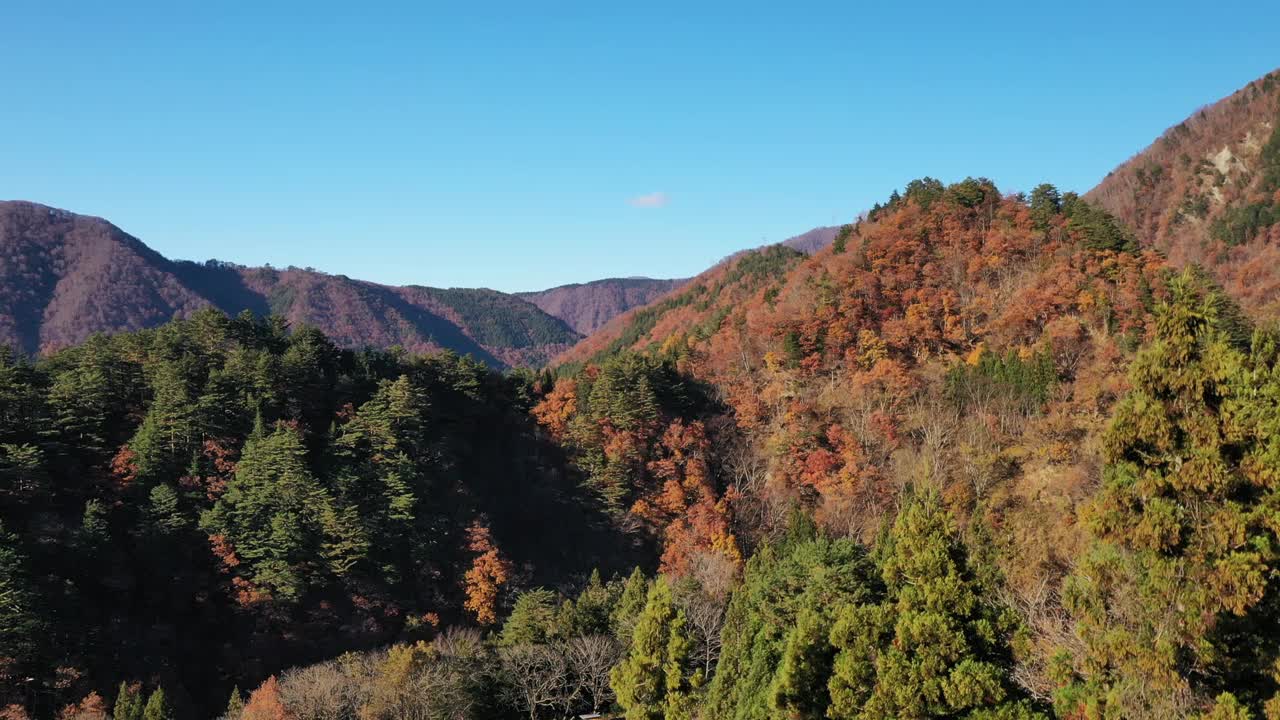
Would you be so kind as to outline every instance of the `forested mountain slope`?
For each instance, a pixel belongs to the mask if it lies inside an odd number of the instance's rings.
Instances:
[[[1237,649],[1272,631],[1274,594],[1262,580],[1278,566],[1272,539],[1266,520],[1277,494],[1267,428],[1280,421],[1272,337],[1253,339],[1242,311],[1204,275],[1177,271],[1105,210],[1043,184],[1028,196],[1004,196],[988,181],[970,179],[947,187],[927,178],[910,184],[810,259],[774,247],[710,271],[659,303],[624,317],[570,352],[554,390],[533,410],[608,504],[661,537],[663,577],[730,599],[715,678],[705,691],[694,677],[674,701],[702,703],[707,717],[947,718],[966,709],[1011,702],[997,717],[1191,717],[1215,704],[1218,712],[1275,702],[1274,653]],[[790,535],[796,507],[815,520],[821,537],[862,539],[880,568],[798,598],[803,589],[857,558],[814,547],[792,562],[761,555]],[[922,607],[1017,614],[1013,625],[964,651],[974,618],[914,617]],[[953,567],[886,558],[906,541],[952,557]],[[668,394],[700,386],[719,410],[692,411]],[[922,494],[946,509],[941,520],[901,515]],[[987,697],[942,694],[947,682],[990,682]],[[883,532],[896,513],[900,524],[924,523],[895,545]],[[1204,512],[1232,525],[1239,534],[1215,542]],[[647,707],[615,676],[620,702]],[[978,592],[997,607],[979,610],[966,593]],[[894,598],[902,581],[920,588]],[[741,586],[732,579],[751,555]],[[984,680],[959,678],[981,666]],[[968,581],[974,589],[945,600]],[[775,593],[769,582],[793,583]]]
[[[208,716],[235,682],[254,684],[283,667],[413,635],[429,636],[441,622],[459,623],[465,604],[481,617],[494,611],[503,584],[562,582],[631,555],[634,542],[613,531],[601,509],[563,473],[559,450],[548,443],[528,414],[533,390],[525,376],[502,377],[475,361],[450,355],[411,358],[393,352],[343,350],[313,328],[286,333],[282,322],[234,318],[206,309],[156,329],[93,339],[30,364],[0,353],[0,708],[15,701],[48,718],[66,701],[129,679],[164,686],[183,717]]]
[[[583,335],[591,335],[614,318],[635,308],[646,306],[687,283],[688,279],[672,280],[657,280],[646,278],[620,278],[568,285],[537,292],[517,293],[521,297],[530,301],[551,315],[560,318]],[[812,254],[830,245],[839,232],[840,227],[818,227],[783,241],[778,244],[807,255]],[[736,253],[730,260],[743,253]]]
[[[812,254],[826,247],[832,243],[841,229],[837,226],[815,228],[806,232],[783,241],[779,243],[805,254]]]
[[[0,701],[9,717],[141,717],[141,704],[227,718],[552,718],[605,710],[636,720],[1141,719],[1280,719],[1280,336],[1252,297],[1245,309],[1216,281],[1230,266],[1191,267],[1099,205],[1044,183],[1028,194],[1006,194],[981,177],[951,184],[920,178],[807,256],[781,244],[731,258],[649,305],[614,319],[547,372],[501,375],[458,357],[342,350],[315,330],[286,333],[282,322],[204,312],[153,331],[96,339],[36,361],[0,361],[0,649]]]
[[[580,336],[559,319],[514,296],[487,289],[443,289],[415,286],[393,287],[298,269],[235,268],[241,286],[250,290],[255,298],[264,298],[268,310],[295,325],[309,325],[322,329],[344,348],[399,346],[416,353],[446,349],[471,355],[495,367],[538,366]]]
[[[686,280],[664,280],[645,278],[614,278],[579,284],[571,284],[536,292],[524,292],[517,295],[539,307],[548,314],[563,320],[576,331],[584,335],[589,335],[613,318],[633,308],[646,305],[683,284]]]
[[[859,224],[848,226],[832,246],[809,259],[784,247],[771,247],[710,271],[662,301],[618,319],[566,355],[565,376],[540,409],[556,432],[574,435],[560,408],[572,408],[575,415],[596,407],[582,394],[595,388],[592,369],[634,352],[665,362],[707,386],[724,406],[766,486],[782,505],[807,496],[819,518],[858,534],[872,533],[894,495],[893,466],[905,460],[901,445],[925,430],[913,424],[946,421],[945,438],[962,434],[994,453],[1036,424],[1042,402],[1061,399],[1059,434],[1058,461],[1040,465],[1053,455],[973,468],[976,484],[964,493],[986,495],[994,474],[1018,469],[1074,499],[1067,482],[1047,482],[1055,475],[1072,476],[1075,464],[1092,462],[1066,437],[1098,427],[1122,379],[1122,362],[1146,337],[1151,309],[1165,291],[1165,263],[1155,254],[1137,251],[1130,235],[1111,218],[1073,196],[1062,197],[1050,186],[1042,186],[1028,199],[1002,196],[989,181],[968,180],[949,187],[925,178]],[[1067,548],[1048,542],[1039,551],[1052,555]],[[957,460],[964,455],[957,446],[946,451]],[[993,412],[994,427],[978,419]],[[1073,390],[1080,374],[1088,381]]]
[[[717,323],[715,314],[726,311],[737,301],[744,300],[763,282],[773,279],[804,257],[802,253],[780,245],[757,251],[751,251],[719,264],[688,282],[679,289],[650,304],[619,316],[579,343],[559,358],[560,362],[580,361],[592,356],[633,347],[656,346],[660,340],[669,337],[672,327],[693,328],[697,321],[708,323],[707,330]],[[716,310],[708,315],[714,303]]]
[[[1134,228],[1141,243],[1165,252],[1177,266],[1195,262],[1209,269],[1232,294],[1248,308],[1274,315],[1280,306],[1280,175],[1280,70],[1253,82],[1228,97],[1202,109],[1169,130],[1152,145],[1116,169],[1087,196]]]
[[[30,354],[78,343],[97,332],[114,332],[151,327],[210,305],[234,316],[246,309],[262,316],[272,312],[293,324],[319,327],[345,348],[400,346],[415,353],[448,349],[472,355],[495,367],[539,364],[580,338],[572,328],[519,298],[489,290],[390,287],[302,269],[251,268],[212,261],[203,263],[167,260],[106,221],[26,202],[0,202],[0,343]]]
[[[30,203],[0,202],[0,343],[28,352],[80,342],[95,330],[134,330],[163,323],[177,314],[192,312],[208,303],[202,296],[173,274],[170,262],[107,222]]]

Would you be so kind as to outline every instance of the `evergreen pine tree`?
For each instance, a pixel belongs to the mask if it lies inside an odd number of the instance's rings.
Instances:
[[[912,499],[900,513],[881,553],[881,572],[888,595],[881,608],[845,607],[832,634],[840,653],[830,685],[834,703],[828,716],[835,720],[870,720],[889,717],[944,718],[979,712],[1006,718],[1038,716],[1017,693],[1007,673],[1011,661],[1007,638],[1017,625],[1013,615],[987,603],[980,595],[980,586],[968,568],[965,552],[955,532],[949,515],[934,492]]]
[[[161,535],[171,535],[186,529],[190,523],[181,508],[177,492],[169,484],[160,484],[151,489],[149,500],[149,505],[147,509],[147,519],[154,531]]]
[[[627,657],[610,673],[611,685],[628,720],[656,720],[689,718],[692,711],[692,693],[701,683],[700,673],[689,674],[688,655],[691,643],[684,629],[685,620],[682,612],[675,607],[671,587],[660,577],[650,589],[644,609],[636,621],[631,645]]]
[[[199,436],[195,420],[196,410],[189,386],[188,371],[184,364],[176,361],[165,361],[158,364],[150,383],[153,396],[142,424],[129,443],[129,447],[137,454],[138,477],[154,481],[179,471],[188,459]]]
[[[821,717],[827,706],[827,690],[834,651],[827,632],[840,609],[849,605],[859,606],[880,598],[872,566],[863,548],[850,539],[831,540],[823,536],[807,516],[798,510],[792,515],[784,541],[761,548],[748,562],[741,585],[733,593],[724,622],[720,659],[709,689],[706,714],[727,720],[770,720],[775,717]]]
[[[419,506],[432,492],[430,473],[438,461],[434,437],[427,429],[430,407],[426,391],[404,374],[396,380],[382,383],[372,399],[360,407],[354,418],[339,429],[334,453],[344,466],[338,475],[339,500],[356,508],[370,541],[374,561],[388,583],[398,582],[402,576],[415,574],[416,568],[410,567],[420,547],[430,542],[432,516],[419,510]]]
[[[599,571],[595,569],[591,574],[587,584],[579,594],[572,606],[572,613],[570,621],[570,627],[573,634],[578,636],[599,635],[608,635],[611,631],[611,615],[619,596],[604,582]]]
[[[112,715],[113,720],[143,720],[144,702],[142,697],[141,686],[137,683],[129,683],[121,681],[117,694]]]
[[[503,626],[500,641],[503,646],[512,646],[524,644],[543,644],[554,638],[557,633],[557,594],[545,589],[539,588],[521,593],[516,599],[512,611]]]
[[[93,549],[108,541],[109,537],[109,511],[106,505],[98,500],[90,500],[85,503],[81,531],[85,549]]]
[[[1274,637],[1280,630],[1280,606],[1272,586],[1280,556],[1275,518],[1280,510],[1280,368],[1276,339],[1257,334],[1251,355],[1243,351],[1240,321],[1213,288],[1189,271],[1174,282],[1172,300],[1158,309],[1155,340],[1133,361],[1130,392],[1117,407],[1103,445],[1108,463],[1103,486],[1085,515],[1096,542],[1064,585],[1064,604],[1074,617],[1083,648],[1058,656],[1058,674],[1064,686],[1055,701],[1061,714],[1083,712],[1102,718],[1185,714],[1188,708],[1208,706],[1223,689],[1239,694],[1233,698],[1258,711],[1277,693],[1277,646],[1257,643],[1256,637]]]
[[[829,640],[831,625],[829,617],[817,608],[806,607],[801,610],[794,627],[787,635],[780,662],[772,684],[770,700],[771,707],[779,716],[793,720],[820,720],[825,717],[829,701],[828,683],[832,670],[834,650]]]
[[[28,503],[42,497],[46,497],[49,491],[48,475],[46,471],[44,454],[39,446],[27,443],[18,444],[8,443],[0,443],[0,499],[7,495],[17,502]]]
[[[35,369],[25,360],[17,356],[6,346],[0,346],[0,441],[18,443],[34,441],[46,424],[47,410],[44,396],[39,387],[40,378]]]
[[[1054,219],[1062,210],[1062,198],[1056,187],[1048,183],[1044,183],[1034,188],[1031,194],[1029,205],[1033,222],[1036,229],[1044,231],[1049,229]]]
[[[232,689],[226,709],[223,716],[225,720],[240,720],[243,714],[245,705],[243,695],[238,685]]]
[[[618,601],[611,615],[610,622],[615,637],[623,647],[630,647],[636,621],[645,606],[648,590],[648,582],[639,567],[636,567],[625,582]]]
[[[142,713],[142,720],[175,720],[175,716],[173,710],[166,699],[164,691],[162,687],[157,687],[151,694]]]
[[[107,446],[107,424],[112,402],[111,391],[106,374],[101,369],[87,361],[64,372],[58,373],[48,392],[50,408],[54,425],[64,440],[69,442],[78,450],[99,454],[105,453]]]
[[[40,631],[42,624],[37,611],[38,605],[37,597],[26,573],[24,558],[19,549],[17,537],[7,533],[0,524],[0,659],[21,662],[29,660],[41,644]]]
[[[233,481],[228,484],[227,491],[201,519],[202,527],[229,540],[250,571],[252,580],[286,600],[297,600],[311,583],[320,579],[319,572],[322,568],[338,576],[346,573],[367,551],[367,543],[351,509],[338,507],[326,489],[313,477],[305,461],[305,449],[298,431],[283,425],[264,438],[251,438],[246,444]]]

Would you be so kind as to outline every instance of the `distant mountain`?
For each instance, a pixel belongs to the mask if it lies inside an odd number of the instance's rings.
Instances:
[[[648,305],[685,285],[690,279],[665,280],[645,278],[614,278],[585,283],[566,285],[542,291],[517,293],[518,296],[536,305],[545,312],[562,320],[583,335],[590,335],[609,323],[612,319],[633,309]],[[777,243],[809,256],[830,245],[839,231],[838,226],[816,228]],[[726,258],[716,266],[735,260],[750,251],[743,250]]]
[[[655,351],[671,337],[705,337],[719,331],[725,319],[747,305],[758,301],[759,294],[782,278],[806,258],[803,253],[780,243],[755,250],[743,251],[722,261],[689,281],[679,289],[650,304],[619,315],[556,359],[560,363],[577,363],[599,358],[622,350]]]
[[[586,283],[565,285],[537,292],[518,293],[517,296],[529,301],[547,313],[562,320],[579,333],[589,335],[615,317],[633,308],[645,305],[686,283],[686,279],[613,278]]]
[[[132,330],[157,325],[179,315],[189,313],[210,303],[175,274],[172,263],[106,221],[30,203],[4,202],[0,204],[0,342],[27,352],[77,343],[93,332],[104,330]]]
[[[1227,98],[1202,109],[1169,130],[1153,144],[1117,168],[1086,196],[1132,226],[1141,244],[1163,251],[1175,264],[1199,263],[1207,268],[1247,309],[1274,315],[1280,308],[1280,70],[1250,83]]]
[[[308,270],[246,267],[214,261],[203,263],[168,260],[109,222],[27,202],[0,202],[0,342],[30,354],[77,343],[94,333],[147,328],[210,305],[233,315],[245,310],[282,315],[293,325],[314,325],[345,347],[401,347],[414,352],[448,349],[472,355],[493,366],[539,365],[581,337],[570,326],[518,297],[490,290],[386,286]]]
[[[648,305],[685,285],[688,279],[613,278],[512,295],[484,289],[440,289],[415,286],[393,287],[297,268],[256,268],[215,261],[201,263],[168,259],[105,220],[24,201],[0,201],[0,343],[30,354],[78,343],[93,333],[145,329],[210,305],[232,315],[247,310],[262,315],[276,313],[295,325],[313,325],[347,347],[398,345],[414,352],[448,349],[474,356],[496,367],[538,366],[624,313]],[[830,244],[839,228],[819,227],[779,243],[808,255]]]
[[[811,255],[831,244],[840,230],[840,226],[827,226],[825,227],[818,227],[796,236],[783,241],[779,243],[808,255]]]

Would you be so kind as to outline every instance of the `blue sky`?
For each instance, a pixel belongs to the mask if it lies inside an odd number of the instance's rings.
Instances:
[[[958,3],[407,3],[400,5],[365,3],[105,3],[9,0],[0,19],[0,199],[27,199],[107,218],[169,257],[306,266],[386,283],[530,289],[609,276],[694,274],[732,251],[849,219],[915,177],[989,176],[1005,190],[1027,189],[1044,180],[1080,192],[1199,107],[1280,65],[1280,3]]]

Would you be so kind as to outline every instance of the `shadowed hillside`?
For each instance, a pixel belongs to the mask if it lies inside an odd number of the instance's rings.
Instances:
[[[45,352],[81,342],[93,334],[149,328],[210,305],[232,316],[244,311],[279,315],[294,326],[317,326],[344,348],[400,346],[415,353],[446,349],[473,356],[494,367],[538,366],[580,338],[572,328],[520,298],[490,290],[387,286],[301,269],[250,268],[222,262],[169,261],[107,221],[26,202],[0,202],[0,343],[27,353]]]

